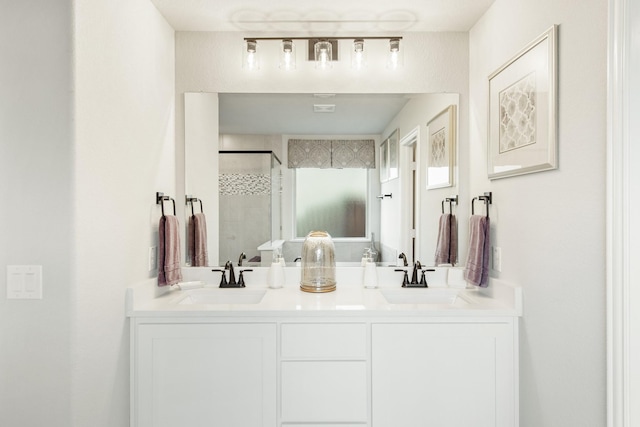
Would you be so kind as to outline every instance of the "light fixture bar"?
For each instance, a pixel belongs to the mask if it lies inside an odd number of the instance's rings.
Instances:
[[[395,39],[400,40],[404,37],[400,36],[338,36],[340,37],[332,36],[328,36],[324,37],[318,36],[292,37],[284,36],[282,37],[245,37],[244,40],[247,41],[252,40],[250,41],[289,40],[315,40],[319,39],[324,40],[352,40],[356,39],[371,40],[386,40]]]

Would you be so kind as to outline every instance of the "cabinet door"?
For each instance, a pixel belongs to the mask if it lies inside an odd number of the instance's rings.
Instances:
[[[516,361],[514,355],[513,325],[509,324],[376,324],[372,326],[372,377],[373,427],[470,427],[512,427],[516,419],[515,410],[517,395]]]
[[[136,427],[207,427],[214,426],[237,427],[267,427],[276,425],[276,329],[274,324],[176,324],[170,325],[142,325],[137,328],[136,344],[134,402]]]

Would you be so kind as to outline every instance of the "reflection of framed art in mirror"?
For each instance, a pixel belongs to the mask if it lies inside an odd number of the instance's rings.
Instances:
[[[389,160],[388,145],[388,141],[384,140],[380,146],[380,182],[384,182],[388,181],[389,177]]]
[[[399,174],[399,129],[395,129],[380,145],[380,181],[383,182],[398,178]]]
[[[426,179],[427,179],[426,188],[431,189],[447,187],[454,185],[454,167],[456,148],[456,105],[450,105],[428,122],[428,146]]]
[[[393,179],[398,178],[399,174],[399,129],[395,129],[388,138],[389,160],[389,172],[388,176],[389,180]]]

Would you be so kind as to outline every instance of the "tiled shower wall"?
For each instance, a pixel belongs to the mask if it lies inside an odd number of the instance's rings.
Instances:
[[[221,264],[230,259],[235,265],[241,252],[246,253],[248,263],[253,258],[259,256],[257,247],[271,239],[271,154],[264,154],[242,153],[238,154],[220,153],[220,159],[219,194],[220,232],[220,258]]]

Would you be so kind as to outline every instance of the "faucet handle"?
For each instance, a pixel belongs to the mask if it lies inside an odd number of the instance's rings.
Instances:
[[[213,272],[220,272],[222,273],[221,280],[219,286],[220,287],[227,287],[228,283],[226,277],[226,271],[223,269],[212,269]]]
[[[407,271],[406,269],[395,269],[396,272],[403,272],[404,274],[402,285],[402,287],[406,287],[410,284]]]
[[[239,271],[239,276],[237,284],[240,287],[246,287],[243,275],[244,272],[250,272],[254,270],[252,269],[244,269]]]
[[[424,287],[428,288],[428,285],[426,279],[426,275],[425,277],[426,272],[433,272],[436,270],[434,269],[421,269],[421,276],[420,283],[418,283]]]

